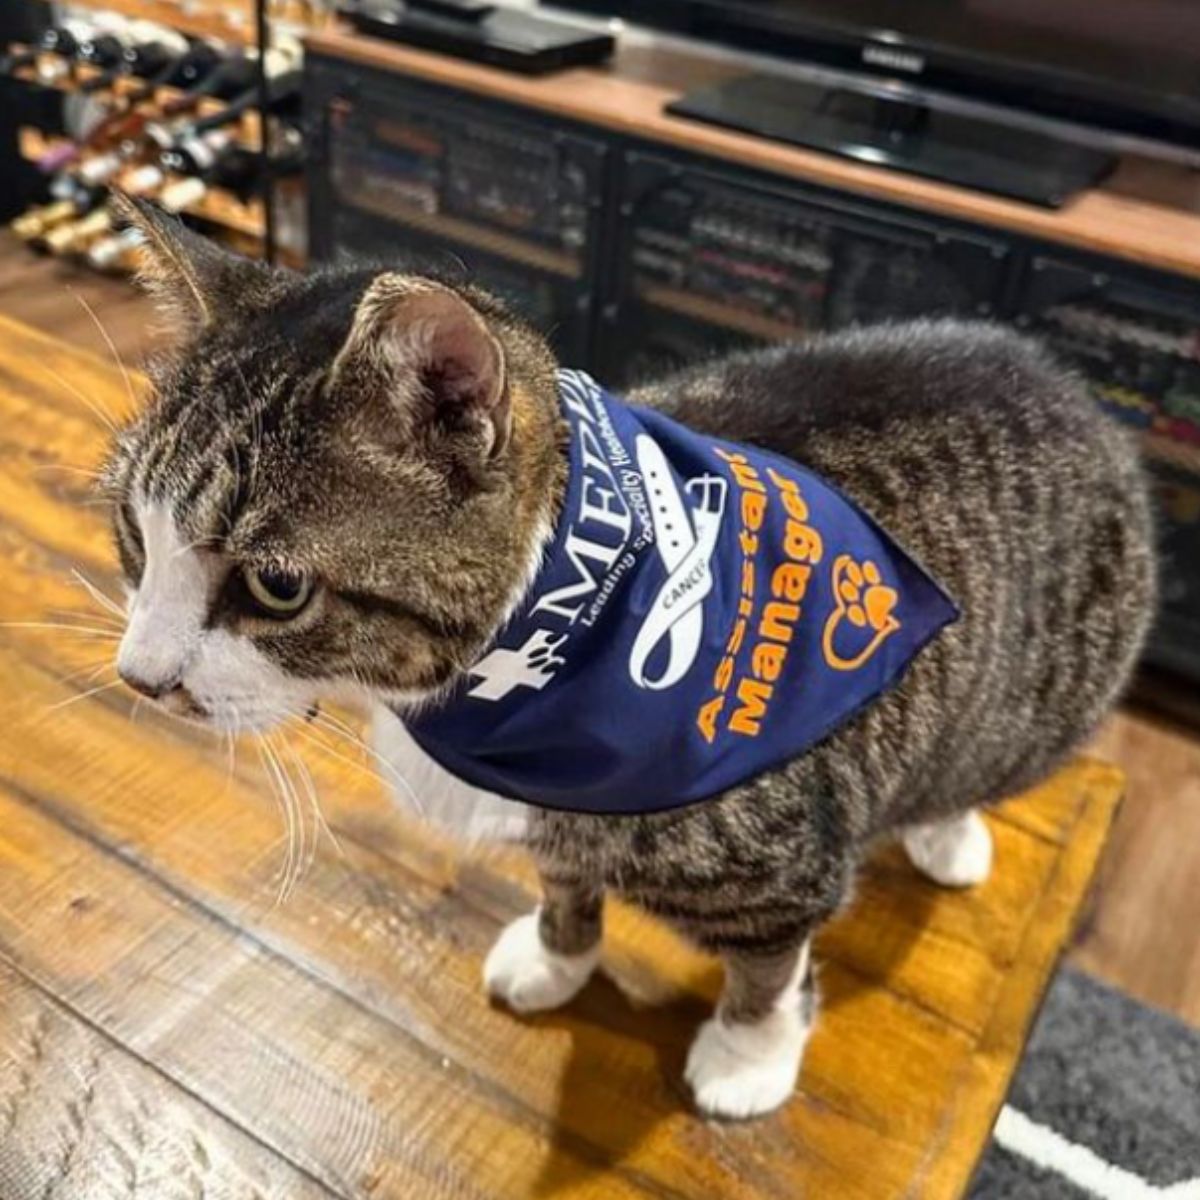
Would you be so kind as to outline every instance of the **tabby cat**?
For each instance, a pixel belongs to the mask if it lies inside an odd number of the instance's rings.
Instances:
[[[598,966],[603,897],[609,890],[665,919],[724,961],[724,996],[692,1044],[685,1073],[702,1112],[741,1117],[767,1112],[792,1094],[815,1009],[810,937],[847,899],[862,856],[880,835],[898,835],[916,867],[948,886],[975,884],[991,869],[991,837],[976,810],[1038,780],[1093,730],[1129,677],[1153,611],[1154,569],[1146,484],[1130,441],[1035,344],[989,324],[929,321],[867,329],[736,355],[661,380],[630,397],[702,434],[768,448],[829,480],[875,519],[953,598],[962,614],[917,654],[900,680],[804,753],[719,794],[669,811],[617,816],[530,808],[522,830],[542,876],[542,906],[504,930],[483,968],[488,991],[521,1013],[564,1004]],[[128,685],[170,710],[228,729],[261,729],[336,695],[363,694],[403,717],[437,705],[469,675],[528,588],[561,515],[567,472],[566,432],[552,354],[541,337],[483,291],[416,275],[359,269],[297,274],[237,259],[145,205],[126,205],[148,239],[149,281],[184,332],[180,348],[152,370],[153,399],[119,436],[108,468],[117,545],[132,597],[117,666]],[[631,729],[629,754],[654,754]]]

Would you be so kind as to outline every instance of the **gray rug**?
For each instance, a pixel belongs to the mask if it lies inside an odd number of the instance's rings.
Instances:
[[[1165,1014],[1149,1008],[1079,972],[1063,968],[1051,988],[969,1197],[977,1200],[1200,1200],[1200,1033]]]

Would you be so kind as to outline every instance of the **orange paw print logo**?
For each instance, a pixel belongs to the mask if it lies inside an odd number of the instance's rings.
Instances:
[[[848,671],[858,669],[871,658],[885,639],[901,627],[893,612],[899,599],[896,590],[884,584],[878,566],[870,559],[857,562],[849,554],[841,554],[834,561],[831,576],[836,605],[826,622],[823,633],[823,650],[827,664],[837,670]]]

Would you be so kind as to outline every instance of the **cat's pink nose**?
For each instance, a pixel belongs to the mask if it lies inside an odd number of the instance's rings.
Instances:
[[[158,700],[176,691],[181,690],[181,683],[178,677],[162,680],[152,680],[144,678],[126,669],[119,669],[119,673],[122,679],[130,688],[149,699]]]

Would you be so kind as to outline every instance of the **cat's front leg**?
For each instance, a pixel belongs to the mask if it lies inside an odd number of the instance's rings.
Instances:
[[[520,1013],[554,1009],[566,1003],[581,989],[599,963],[602,928],[603,889],[579,880],[551,879],[542,874],[543,902],[538,909],[512,922],[503,931],[484,962],[484,982],[489,994]]]
[[[699,1109],[716,1116],[743,1118],[764,1114],[784,1103],[793,1093],[817,1005],[808,937],[794,947],[772,955],[723,954],[726,976],[722,998],[713,1016],[701,1027],[689,1051],[685,1074]]]

